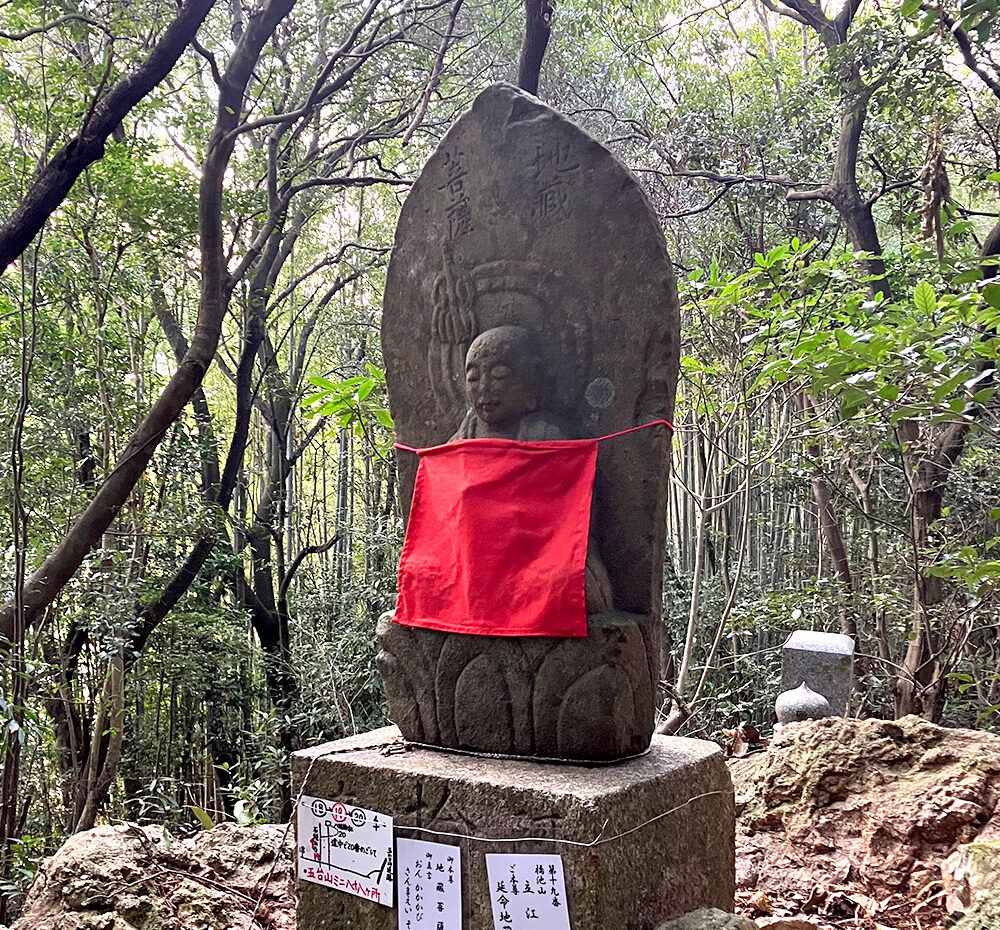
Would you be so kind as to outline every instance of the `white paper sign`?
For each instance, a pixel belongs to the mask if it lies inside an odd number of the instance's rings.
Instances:
[[[571,930],[566,898],[563,867],[560,855],[506,854],[486,854],[486,861],[495,930]]]
[[[403,838],[397,838],[398,930],[462,930],[461,851],[458,846]]]
[[[299,878],[347,892],[392,907],[394,876],[393,843],[393,822],[391,817],[342,802],[304,796],[299,801],[297,812],[297,874]]]

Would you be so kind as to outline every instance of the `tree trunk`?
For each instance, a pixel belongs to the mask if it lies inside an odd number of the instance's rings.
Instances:
[[[25,196],[0,230],[0,274],[21,255],[52,213],[56,210],[83,171],[103,156],[106,140],[120,125],[125,116],[166,77],[205,19],[215,0],[189,0],[179,11],[138,71],[125,77],[105,96],[93,104],[77,136],[52,156],[34,179]]]
[[[945,590],[942,579],[924,574],[921,563],[922,555],[929,543],[932,527],[941,518],[944,492],[954,466],[964,452],[970,429],[970,420],[965,419],[942,427],[925,426],[928,435],[922,435],[919,425],[913,421],[904,421],[899,428],[901,451],[911,490],[911,509],[914,580],[913,615],[909,642],[902,667],[893,687],[896,717],[912,713],[919,714],[935,722],[941,719],[946,698],[949,668],[943,668],[940,660],[941,644],[945,634],[935,627],[935,609],[943,603]],[[987,236],[981,254],[984,259],[1000,253],[1000,221]],[[984,358],[979,366],[982,373],[992,371],[992,360]],[[996,269],[986,265],[983,270],[985,278],[994,277]],[[985,388],[995,380],[992,374],[978,385]]]
[[[94,827],[100,806],[106,798],[116,773],[122,747],[124,716],[124,664],[121,652],[110,663],[90,744],[90,751],[75,791],[74,821],[73,832],[80,832]]]
[[[843,600],[840,610],[840,627],[842,633],[856,637],[858,631],[852,605],[854,583],[848,553],[839,519],[833,501],[828,481],[821,467],[822,449],[818,442],[812,441],[807,446],[807,453],[814,463],[811,485],[818,513],[820,533],[832,560],[835,573],[843,588]],[[809,395],[801,395],[800,402],[803,416],[806,420],[815,415],[815,403]]]
[[[537,96],[538,90],[541,64],[550,38],[552,19],[554,12],[554,0],[525,0],[525,34],[520,58],[518,76],[518,87]]]
[[[880,243],[872,212],[872,204],[862,196],[857,181],[857,168],[861,139],[869,102],[875,87],[864,84],[861,76],[859,60],[840,63],[847,68],[842,81],[841,100],[841,120],[831,181],[820,190],[788,192],[788,200],[825,200],[834,206],[845,223],[849,240],[855,249],[872,253],[864,262],[866,272],[872,279],[868,284],[873,295],[881,294],[891,300]],[[818,2],[811,0],[785,0],[785,6],[792,12],[786,14],[815,31],[831,55],[843,56],[847,38],[861,0],[846,0],[834,18],[827,17]]]
[[[194,336],[181,364],[131,438],[120,460],[61,543],[27,582],[23,590],[24,619],[27,624],[34,622],[59,593],[114,519],[139,480],[160,441],[200,385],[215,354],[228,301],[226,260],[223,247],[222,196],[224,177],[235,143],[234,129],[239,125],[246,87],[263,47],[280,21],[290,12],[296,0],[272,0],[251,18],[221,80],[216,122],[204,163],[199,188],[199,228],[201,248],[201,298]],[[14,631],[15,605],[10,601],[0,613],[0,634],[10,639]]]
[[[948,669],[941,662],[942,645],[948,634],[941,630],[937,610],[943,603],[945,590],[942,579],[926,574],[923,563],[924,555],[930,544],[932,527],[942,516],[943,496],[952,468],[964,449],[969,425],[958,423],[931,433],[929,442],[921,436],[920,427],[912,420],[901,425],[899,432],[911,491],[911,540],[914,581],[911,632],[903,664],[894,686],[895,711],[897,718],[909,714],[918,714],[939,723],[945,703]]]

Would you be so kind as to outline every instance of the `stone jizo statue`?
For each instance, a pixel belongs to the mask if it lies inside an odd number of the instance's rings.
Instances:
[[[465,365],[465,387],[469,410],[451,440],[483,438],[500,438],[527,441],[542,441],[568,438],[565,428],[556,423],[551,414],[539,411],[542,386],[542,359],[538,351],[538,341],[523,327],[506,325],[488,330],[475,338],[468,349]]]
[[[542,388],[542,359],[538,352],[538,339],[523,327],[507,325],[491,329],[478,336],[470,345],[466,359],[465,380],[469,410],[458,429],[449,441],[482,438],[498,438],[525,441],[562,440],[572,438],[554,415],[539,407]],[[594,614],[609,611],[613,605],[613,593],[609,576],[600,556],[596,540],[592,534],[588,542],[585,582],[587,613]]]
[[[417,450],[466,439],[502,439],[535,442],[603,436],[671,416],[678,368],[679,320],[675,282],[660,228],[636,181],[610,152],[559,114],[516,88],[500,85],[485,90],[450,130],[411,190],[401,213],[385,290],[382,339],[390,404],[399,443]],[[660,428],[601,443],[597,459],[585,571],[586,636],[469,635],[380,620],[378,660],[393,720],[410,741],[479,752],[559,759],[614,760],[645,751],[654,729],[659,667],[667,442]],[[398,453],[400,507],[408,517],[418,456]]]

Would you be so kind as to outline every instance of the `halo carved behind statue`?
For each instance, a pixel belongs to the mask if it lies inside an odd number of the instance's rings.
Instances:
[[[517,325],[533,333],[543,363],[542,406],[577,437],[598,436],[671,415],[677,373],[678,323],[676,288],[662,235],[635,179],[606,149],[566,119],[525,93],[501,84],[484,91],[448,133],[415,184],[401,212],[384,300],[383,345],[390,404],[400,443],[422,448],[446,442],[466,414],[464,376],[466,351],[477,335],[500,326]],[[379,661],[395,722],[412,739],[449,746],[519,754],[611,759],[644,749],[652,732],[658,662],[666,461],[663,431],[650,430],[602,444],[598,463],[592,532],[610,575],[616,611],[589,617],[590,636],[583,640],[467,636],[401,627],[385,619],[378,628],[383,648]],[[417,462],[404,452],[398,458],[402,507],[407,513]]]
[[[584,305],[583,294],[567,299],[573,288],[572,280],[560,280],[558,300],[549,285],[550,271],[538,263],[511,259],[486,262],[468,269],[458,266],[449,243],[442,245],[443,269],[435,279],[432,292],[431,335],[428,350],[428,372],[432,392],[441,414],[451,418],[466,409],[465,384],[465,357],[470,344],[480,334],[496,326],[513,325],[522,326],[538,336],[547,379],[542,388],[549,408],[568,420],[574,420],[585,388],[582,379],[591,362],[591,332],[585,320],[566,310]]]

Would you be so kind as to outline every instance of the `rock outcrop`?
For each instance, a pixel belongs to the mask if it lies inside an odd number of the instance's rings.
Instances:
[[[167,839],[159,829],[130,826],[99,827],[73,836],[41,867],[29,892],[23,913],[11,930],[246,930],[250,926],[279,930],[295,930],[292,890],[292,841],[284,826],[262,825],[247,827],[223,825],[186,839]]]
[[[992,837],[1000,826],[1000,736],[978,731],[938,727],[914,716],[897,721],[826,719],[789,724],[777,733],[766,752],[731,764],[738,799],[737,882],[740,889],[786,898],[791,893],[805,902],[831,888],[850,889],[877,901],[896,894],[909,900],[940,898],[942,864],[960,845]]]
[[[986,732],[938,727],[913,716],[899,721],[824,719],[786,725],[771,741],[768,751],[730,763],[737,794],[737,878],[743,910],[756,918],[758,928],[892,927],[933,929],[943,926],[946,900],[957,930],[998,930],[1000,920],[1000,736]],[[167,841],[158,829],[129,826],[103,827],[73,836],[41,867],[15,930],[248,930],[251,926],[273,930],[295,930],[291,839],[284,826],[238,827],[226,824],[188,839]],[[682,918],[695,926],[750,927],[745,918],[706,910]]]

